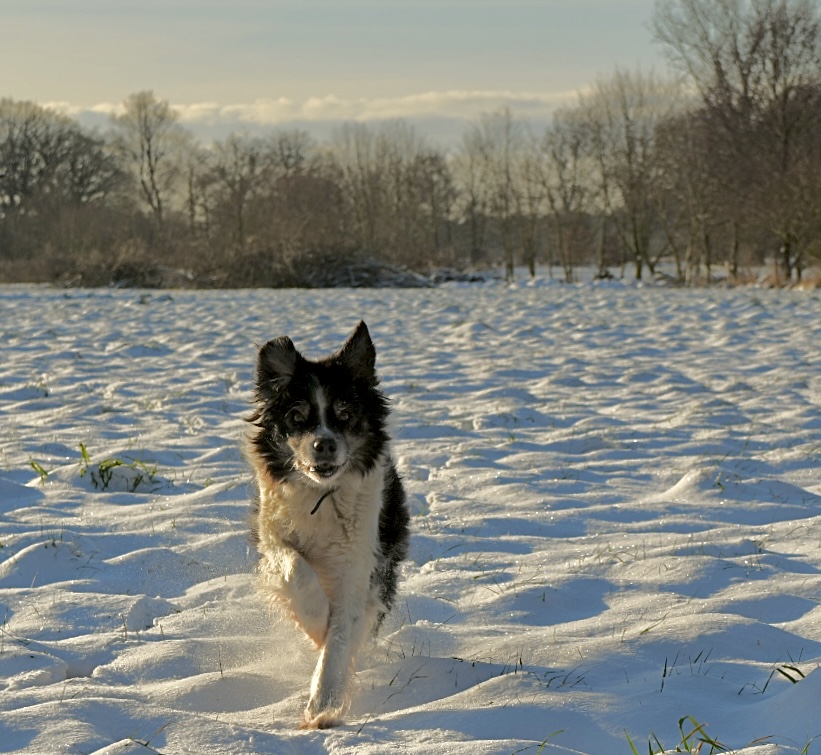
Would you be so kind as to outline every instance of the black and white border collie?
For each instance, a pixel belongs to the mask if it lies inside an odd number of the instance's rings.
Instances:
[[[249,420],[256,426],[249,439],[248,455],[255,473],[257,490],[252,531],[260,557],[257,569],[263,590],[284,608],[320,650],[302,728],[326,728],[340,723],[346,706],[357,652],[369,635],[375,634],[396,597],[397,565],[407,554],[409,516],[402,484],[391,457],[385,424],[388,414],[387,400],[377,387],[375,350],[365,323],[361,321],[338,353],[316,361],[304,358],[287,336],[271,340],[258,351],[255,411]]]

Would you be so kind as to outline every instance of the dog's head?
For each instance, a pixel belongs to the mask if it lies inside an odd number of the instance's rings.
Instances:
[[[293,479],[300,476],[321,487],[330,488],[348,471],[367,472],[374,466],[387,440],[383,425],[388,411],[386,401],[377,388],[378,380],[375,370],[375,350],[365,323],[361,322],[338,352],[322,360],[308,360],[301,355],[287,336],[271,340],[261,348],[258,355],[256,389],[257,410],[252,419],[260,430],[253,440],[253,447],[264,460],[268,471],[277,480]]]

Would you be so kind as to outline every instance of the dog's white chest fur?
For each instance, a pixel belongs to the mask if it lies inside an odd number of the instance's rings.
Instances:
[[[267,555],[286,545],[297,551],[317,572],[327,592],[334,591],[332,586],[351,568],[357,571],[362,567],[370,572],[375,566],[375,551],[378,541],[379,512],[381,507],[384,465],[381,461],[368,475],[350,473],[343,476],[334,492],[323,497],[325,491],[298,481],[275,484],[261,479],[258,519],[258,531],[261,551]]]

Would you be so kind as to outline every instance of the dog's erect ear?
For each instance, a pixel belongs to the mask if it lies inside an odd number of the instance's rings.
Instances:
[[[286,335],[267,342],[259,351],[257,369],[257,387],[259,391],[269,390],[287,385],[293,376],[297,360],[298,354],[292,341]]]
[[[334,358],[334,360],[344,365],[356,378],[364,380],[371,385],[375,385],[377,381],[375,370],[375,362],[376,356],[375,349],[370,337],[368,329],[364,321],[360,321],[354,331]]]

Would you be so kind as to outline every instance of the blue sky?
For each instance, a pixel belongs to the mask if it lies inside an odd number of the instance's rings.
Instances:
[[[447,138],[464,120],[507,104],[525,119],[545,120],[555,106],[617,67],[663,70],[664,60],[649,31],[654,0],[224,0],[1,0],[0,9],[0,96],[59,105],[81,119],[103,123],[109,112],[131,93],[148,88],[177,107],[185,124],[201,135],[296,125],[319,131],[338,121],[402,117],[420,124],[420,131]]]

